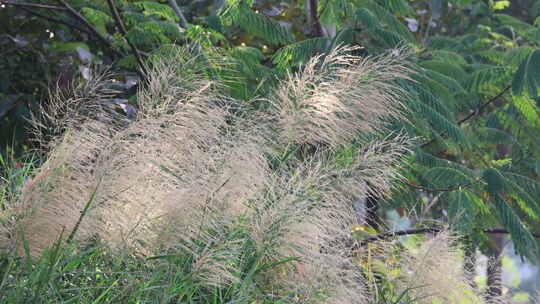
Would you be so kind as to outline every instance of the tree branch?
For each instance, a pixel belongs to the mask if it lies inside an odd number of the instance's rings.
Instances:
[[[0,0],[0,4],[5,4],[11,6],[25,8],[35,8],[48,9],[64,11],[68,9],[64,7],[49,5],[31,3],[26,3],[14,2],[6,0]]]
[[[182,29],[186,29],[187,27],[187,21],[182,11],[175,0],[168,0],[169,5],[170,5],[179,19],[179,25]]]
[[[134,44],[128,39],[127,34],[126,28],[121,19],[117,9],[112,0],[107,0],[107,3],[112,13],[114,19],[122,35],[128,44],[132,51],[132,52],[136,59],[139,66],[140,72],[143,79],[148,75],[146,68],[138,50]]]
[[[428,192],[449,192],[462,189],[477,183],[481,181],[481,179],[479,178],[471,182],[447,188],[430,188],[414,184],[408,182],[404,182],[406,185],[412,188]]]
[[[94,35],[103,43],[107,45],[113,52],[114,53],[119,56],[123,56],[125,54],[123,54],[116,49],[108,39],[102,36],[99,32],[91,23],[72,7],[64,0],[57,0],[58,2],[64,6],[73,17],[83,23],[92,33]]]
[[[444,228],[433,227],[431,228],[409,229],[405,230],[384,232],[371,237],[365,239],[356,244],[351,245],[352,250],[356,250],[368,244],[373,242],[387,239],[399,236],[411,235],[431,233],[438,233],[444,230]],[[487,234],[509,234],[511,233],[504,229],[482,229],[481,231]],[[540,234],[536,233],[530,233],[536,238],[540,238]]]
[[[463,123],[476,117],[480,114],[482,110],[501,97],[508,91],[511,89],[511,85],[508,85],[500,92],[496,95],[490,98],[488,101],[481,105],[471,113],[464,118],[458,121],[457,123],[458,125],[462,125]],[[436,139],[434,138],[422,144],[420,147],[423,148],[433,143]],[[446,134],[446,130],[438,134],[439,136],[443,136]]]
[[[511,85],[506,86],[501,92],[491,98],[485,103],[483,104],[470,114],[456,123],[460,125],[469,120],[474,118],[480,114],[482,110],[501,97],[508,91],[511,89]]]
[[[21,6],[20,9],[30,14],[43,19],[47,20],[51,22],[65,25],[69,27],[74,28],[78,30],[87,34],[91,35],[93,34],[89,31],[75,24],[59,19],[49,16],[40,13],[27,8]]]

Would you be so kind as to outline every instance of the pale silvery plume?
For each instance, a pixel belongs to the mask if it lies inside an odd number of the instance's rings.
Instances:
[[[15,246],[22,250],[22,239],[27,241],[33,255],[48,247],[59,238],[62,232],[65,239],[75,229],[86,204],[98,190],[103,172],[95,166],[100,151],[111,143],[113,134],[124,128],[128,121],[124,116],[117,113],[107,101],[111,98],[111,92],[104,85],[108,79],[107,75],[100,74],[83,84],[73,87],[70,91],[71,95],[65,91],[59,91],[52,95],[48,104],[41,112],[42,116],[34,118],[34,126],[38,140],[53,143],[49,146],[43,145],[50,152],[45,162],[30,181],[24,186],[21,197],[18,202],[17,222],[11,227],[17,232],[10,242],[19,243]],[[83,221],[79,223],[77,239],[86,239],[96,230],[93,221]]]
[[[260,277],[259,285],[272,297],[283,299],[290,303],[366,303],[366,291],[361,281],[360,268],[352,263],[347,246],[338,240],[350,238],[349,228],[355,221],[350,202],[345,195],[335,189],[336,179],[322,163],[315,160],[293,171],[273,175],[264,193],[252,206],[254,210],[248,226],[252,239],[255,243],[258,253],[266,263],[270,263],[296,257],[295,262],[271,268]]]
[[[46,163],[24,190],[18,226],[35,254],[53,244],[63,230],[69,233],[80,219],[80,214],[89,198],[93,201],[78,230],[76,237],[80,241],[96,234],[113,247],[133,247],[147,252],[173,238],[174,233],[198,221],[199,209],[204,209],[208,201],[221,203],[224,216],[231,216],[242,211],[251,194],[263,184],[268,169],[260,147],[259,139],[240,129],[230,130],[226,121],[232,101],[220,95],[213,83],[191,69],[192,58],[184,63],[184,69],[170,70],[170,66],[182,66],[183,61],[165,66],[157,64],[151,71],[149,88],[140,91],[141,109],[135,121],[129,121],[103,104],[101,98],[94,98],[98,89],[75,91],[72,98],[65,94],[53,100],[44,120],[39,120],[37,129],[42,132],[49,123],[58,128],[58,136]],[[103,89],[103,81],[90,82]],[[185,79],[190,79],[189,88],[183,88]]]
[[[407,249],[401,254],[400,265],[402,269],[402,280],[399,286],[403,291],[406,288],[411,288],[410,294],[414,295],[418,303],[432,303],[432,301],[438,301],[445,304],[462,303],[482,303],[481,297],[473,287],[464,271],[461,250],[458,242],[458,238],[452,235],[447,231],[443,231],[424,241],[417,247]]]
[[[298,73],[292,74],[281,85],[271,99],[279,140],[284,143],[324,144],[334,147],[345,144],[358,137],[359,134],[375,134],[385,129],[389,121],[396,118],[403,118],[402,100],[405,93],[394,81],[400,79],[409,79],[412,72],[404,63],[404,58],[389,54],[377,57],[361,57],[349,54],[358,49],[354,47],[338,47],[325,56],[321,55],[313,57]]]

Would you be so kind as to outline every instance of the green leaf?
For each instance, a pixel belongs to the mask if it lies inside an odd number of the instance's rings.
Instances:
[[[537,243],[533,236],[521,221],[519,217],[499,194],[492,194],[491,199],[495,208],[497,216],[503,225],[510,233],[513,242],[517,252],[521,255],[528,258],[530,261],[534,261],[539,255]]]
[[[359,8],[356,12],[356,19],[371,35],[375,40],[379,42],[384,46],[388,48],[394,48],[402,44],[404,38],[394,32],[385,29],[381,27],[378,19],[372,12],[365,8]]]
[[[527,31],[532,29],[534,28],[533,26],[514,17],[509,15],[503,14],[494,14],[493,16],[500,22],[505,25],[511,26],[514,30],[515,30],[521,35]]]
[[[283,69],[290,67],[294,67],[307,62],[311,57],[319,53],[324,53],[330,41],[328,38],[312,38],[314,39],[309,39],[288,45],[278,50],[274,55],[272,59],[273,63],[277,65],[278,68]]]
[[[504,178],[498,169],[494,168],[486,168],[483,173],[483,178],[487,184],[487,190],[490,194],[494,195],[508,192],[508,188]]]
[[[497,1],[493,2],[492,7],[493,10],[503,10],[508,7],[510,6],[510,1],[506,0],[502,1]]]
[[[263,14],[253,12],[250,8],[243,5],[240,8],[239,14],[235,18],[241,28],[247,32],[272,44],[277,45],[286,45],[294,42],[294,37],[291,31],[290,31],[284,26]]]
[[[494,66],[490,67],[487,67],[476,71],[469,77],[467,82],[469,89],[474,91],[479,92],[484,89],[496,86],[499,86],[504,79],[508,71],[506,67]]]
[[[388,30],[397,34],[404,40],[412,43],[416,43],[416,40],[413,35],[409,30],[407,26],[400,21],[388,10],[384,7],[374,2],[370,2],[366,4],[365,8],[369,9],[372,14],[378,19],[378,23],[382,25],[386,25]],[[392,2],[390,1],[384,1],[387,2]]]
[[[437,167],[429,169],[429,170],[422,176],[437,188],[451,188],[461,186],[466,186],[473,181],[470,177],[466,175],[459,170],[453,168],[445,167]]]
[[[423,151],[418,147],[415,151],[415,157],[417,162],[421,165],[425,166],[429,168],[441,167],[452,168],[458,170],[463,174],[471,178],[475,178],[475,173],[471,170],[458,164],[459,163],[452,162],[448,160],[436,157],[434,155],[427,153]]]
[[[533,126],[540,126],[540,118],[537,106],[534,100],[533,100],[527,96],[512,96],[512,101],[514,106],[525,119]]]
[[[467,62],[463,56],[457,53],[452,51],[440,50],[435,50],[431,52],[430,53],[433,61],[436,61],[459,66],[463,66],[467,64]]]
[[[82,15],[90,22],[95,26],[99,33],[105,36],[109,33],[108,32],[106,26],[109,24],[113,23],[115,21],[109,15],[99,10],[94,9],[89,7],[85,7],[81,9],[81,11]]]
[[[527,57],[520,65],[514,77],[512,84],[512,90],[515,95],[520,96],[527,94],[531,97],[534,98],[538,96],[540,87],[540,49],[536,49],[530,53]]]
[[[476,220],[476,216],[478,212],[478,203],[482,204],[481,200],[469,191],[465,190],[458,190],[456,191],[446,192],[441,195],[441,201],[446,202],[448,214],[448,219],[452,228],[463,233],[468,234],[474,229],[477,223]],[[481,206],[481,208],[485,208],[485,206]]]
[[[410,16],[415,14],[414,10],[412,8],[406,0],[377,0],[378,3],[388,11],[393,14],[395,14],[403,16]]]
[[[143,14],[147,16],[157,16],[165,20],[173,22],[178,22],[178,18],[174,11],[170,6],[156,2],[150,1],[141,1],[137,2],[132,3],[143,11]]]
[[[467,74],[463,68],[457,64],[438,61],[433,60],[429,60],[421,63],[421,65],[427,69],[435,71],[447,76],[455,80],[459,81],[463,81],[466,77]]]

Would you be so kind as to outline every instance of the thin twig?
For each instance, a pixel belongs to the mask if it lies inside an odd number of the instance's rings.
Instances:
[[[64,6],[73,17],[83,23],[97,38],[105,44],[117,55],[121,57],[124,55],[116,49],[108,39],[102,36],[99,32],[91,23],[72,7],[64,0],[57,0],[58,2]]]
[[[465,122],[474,118],[478,116],[482,111],[484,109],[492,103],[501,97],[508,91],[511,89],[511,85],[508,85],[500,92],[496,95],[490,98],[488,101],[481,105],[476,109],[464,118],[458,121],[456,125],[461,125]],[[419,147],[423,148],[433,143],[436,139],[434,138],[424,143]],[[444,131],[438,134],[440,136],[444,136],[447,132],[448,131]]]
[[[184,15],[182,11],[175,0],[168,0],[169,5],[170,5],[179,19],[179,23],[178,24],[182,29],[186,29],[187,27],[187,20]]]
[[[63,11],[67,10],[65,7],[49,5],[31,3],[27,3],[15,2],[4,0],[0,0],[0,4],[3,4],[16,7],[27,8],[37,8],[46,9],[59,10]]]
[[[406,185],[412,188],[428,192],[449,192],[462,189],[477,183],[481,181],[481,179],[477,179],[473,181],[468,183],[457,185],[452,187],[444,188],[430,188],[414,184],[408,182],[404,182]]]
[[[352,246],[352,250],[356,250],[368,244],[373,242],[387,239],[399,236],[411,235],[431,233],[438,233],[444,230],[444,228],[434,227],[429,228],[410,229],[397,231],[390,231],[378,234],[372,237],[367,238]],[[504,229],[482,229],[481,231],[487,234],[509,234],[511,233]],[[530,233],[536,238],[540,238],[540,234],[536,233]]]
[[[40,13],[32,10],[25,7],[20,7],[20,9],[30,14],[43,19],[47,20],[51,22],[65,25],[71,28],[74,28],[78,30],[87,34],[91,35],[93,34],[89,31],[75,24],[59,19],[49,16]]]
[[[501,97],[508,91],[511,89],[511,85],[506,86],[501,92],[491,98],[485,103],[483,104],[470,114],[466,117],[457,122],[458,126],[469,120],[477,116],[481,113],[482,110]]]
[[[128,39],[127,35],[127,31],[123,22],[119,14],[117,9],[112,0],[107,0],[108,5],[112,13],[114,19],[122,35],[128,44],[132,51],[132,52],[136,59],[140,69],[139,72],[143,75],[139,75],[144,79],[148,74],[143,61],[140,55],[139,51],[133,43]]]

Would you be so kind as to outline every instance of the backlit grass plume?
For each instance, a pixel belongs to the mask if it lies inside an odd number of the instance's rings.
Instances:
[[[298,72],[290,75],[284,80],[271,99],[275,111],[274,116],[277,120],[277,130],[282,143],[326,144],[334,147],[354,140],[360,134],[376,134],[385,128],[391,119],[403,119],[402,97],[406,94],[394,81],[400,79],[408,79],[412,71],[405,65],[403,57],[398,57],[388,54],[377,57],[361,57],[350,54],[358,49],[354,47],[339,47],[327,54],[314,57]]]
[[[21,253],[26,245],[36,258],[61,237],[78,244],[98,239],[114,257],[123,254],[149,257],[143,263],[156,268],[136,280],[145,286],[137,297],[153,302],[169,301],[205,303],[219,299],[249,303],[280,301],[286,303],[369,303],[369,292],[360,267],[351,252],[351,226],[358,225],[353,206],[357,197],[368,191],[386,192],[400,175],[399,171],[410,141],[406,136],[386,136],[386,127],[394,119],[402,118],[401,91],[394,81],[408,78],[409,70],[398,58],[387,55],[375,58],[363,58],[352,55],[354,48],[341,47],[324,56],[316,56],[300,71],[282,82],[273,95],[263,98],[272,102],[270,107],[255,111],[226,96],[226,86],[216,81],[216,58],[194,46],[172,48],[167,55],[153,61],[146,85],[137,92],[138,111],[135,119],[129,120],[115,107],[104,77],[89,81],[81,90],[52,100],[43,117],[36,117],[36,130],[45,138],[54,138],[47,160],[34,177],[23,187],[13,237],[8,238]],[[351,148],[350,159],[340,160],[339,151]],[[314,149],[288,149],[295,145]],[[123,276],[118,282],[127,282]]]

